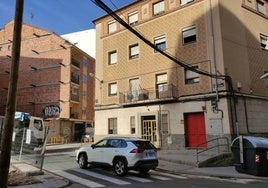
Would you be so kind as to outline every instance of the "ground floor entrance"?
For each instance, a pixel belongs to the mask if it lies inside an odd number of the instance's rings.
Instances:
[[[186,148],[187,147],[191,148],[202,147],[207,147],[206,140],[207,142],[206,134],[206,130],[204,113],[202,112],[197,112],[195,113],[188,113],[184,114],[185,126]]]
[[[141,126],[142,138],[148,140],[149,140],[157,147],[159,147],[159,136],[158,127],[157,123],[156,118],[155,116],[142,116],[141,121]]]

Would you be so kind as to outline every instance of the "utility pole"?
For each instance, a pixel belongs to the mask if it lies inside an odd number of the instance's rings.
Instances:
[[[12,52],[11,61],[10,75],[9,82],[8,93],[6,106],[5,117],[2,135],[1,145],[0,158],[0,188],[7,188],[9,171],[11,155],[12,139],[16,107],[16,100],[17,88],[19,68],[20,55],[21,41],[21,34],[22,28],[23,12],[24,0],[16,0],[15,19],[14,23],[13,38]]]

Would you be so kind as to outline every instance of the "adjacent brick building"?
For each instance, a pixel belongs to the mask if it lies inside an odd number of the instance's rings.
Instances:
[[[96,82],[95,113],[95,139],[108,135],[138,136],[149,139],[158,147],[175,149],[197,147],[201,144],[211,139],[223,136],[231,137],[242,134],[268,135],[267,123],[268,119],[268,91],[260,77],[268,70],[267,60],[268,56],[268,5],[266,0],[138,0],[115,11],[115,13],[156,47],[175,59],[177,59],[177,63],[148,46],[145,42],[136,36],[107,14],[95,20],[96,28],[96,76],[100,81]]]
[[[89,73],[94,72],[95,66],[95,60],[90,56],[78,48],[73,44],[54,33],[50,31],[38,28],[27,24],[23,24],[22,31],[21,53],[17,99],[17,111],[29,112],[32,116],[39,116],[47,120],[50,126],[50,137],[57,136],[63,136],[69,141],[80,140],[82,134],[94,124],[94,112],[93,108],[94,90],[94,78],[90,77]],[[0,88],[0,114],[4,116],[9,77],[9,72],[11,61],[12,40],[13,34],[14,21],[10,21],[0,31]]]

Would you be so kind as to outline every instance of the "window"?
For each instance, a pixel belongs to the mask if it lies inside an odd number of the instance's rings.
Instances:
[[[153,15],[156,15],[161,13],[164,12],[165,8],[165,6],[164,1],[159,1],[161,2],[158,2],[154,4],[153,5]]]
[[[108,121],[108,134],[117,134],[117,118],[109,118]]]
[[[164,35],[154,38],[154,43],[157,49],[158,48],[159,50],[163,50],[162,51],[166,49],[166,37],[167,36]]]
[[[117,28],[116,27],[116,21],[112,21],[108,23],[108,32],[109,34],[115,32]]]
[[[84,67],[88,67],[88,63],[87,59],[83,59],[82,63]]]
[[[117,95],[117,83],[110,83],[109,86],[109,96]]]
[[[256,1],[257,7],[257,11],[260,13],[264,14],[264,2],[258,0]]]
[[[163,134],[169,134],[169,127],[168,118],[168,114],[161,114],[161,130]]]
[[[138,12],[137,11],[130,13],[128,16],[128,21],[129,25],[133,25],[137,23],[138,23]]]
[[[108,53],[108,60],[109,58],[108,62],[109,60],[109,65],[116,64],[117,62],[117,51],[113,51]]]
[[[180,0],[180,4],[183,5],[184,5],[193,1],[194,0]]]
[[[199,80],[200,82],[199,74],[190,70],[185,70],[185,83],[188,84],[199,83]],[[194,66],[193,68],[198,69],[198,66]]]
[[[184,44],[193,43],[191,42],[196,42],[197,39],[196,34],[196,26],[192,26],[190,27],[185,28],[182,30],[183,44]]]
[[[138,44],[134,44],[134,45],[129,46],[129,58],[131,59],[140,57],[139,56],[139,45]]]
[[[140,90],[139,92],[140,86],[140,82],[138,78],[134,78],[136,79],[130,79],[129,82],[129,86],[130,92],[127,97],[129,101],[135,101],[139,99],[139,94]]]
[[[79,88],[76,86],[72,86],[71,93],[74,95],[78,95],[79,91]]]
[[[34,128],[35,128],[40,131],[44,130],[43,129],[42,122],[43,121],[35,119],[34,122]]]
[[[136,130],[135,132],[135,126],[136,128],[135,123],[135,116],[131,116],[130,119],[130,128],[131,134],[135,134]]]
[[[87,83],[87,75],[83,75],[82,77],[82,81],[83,83]]]
[[[260,42],[261,48],[266,49],[268,50],[268,36],[266,36],[262,34],[260,34]]]
[[[162,74],[156,75],[156,87],[157,93],[156,91],[157,97],[158,98],[167,98],[168,96],[168,90],[167,75],[165,72],[164,74]]]

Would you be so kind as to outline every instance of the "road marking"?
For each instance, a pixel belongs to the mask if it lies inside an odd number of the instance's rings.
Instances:
[[[173,174],[166,173],[155,171],[151,171],[154,173],[158,173],[156,174],[161,175],[175,178],[180,179],[187,179],[187,177],[185,177]]]
[[[122,185],[127,185],[132,183],[126,181],[120,180],[116,178],[114,178],[107,176],[97,173],[92,172],[87,170],[81,169],[71,169],[74,171],[88,175],[92,177],[95,177],[96,178],[105,180],[111,182],[115,184]]]
[[[153,182],[153,181],[148,179],[137,177],[129,176],[131,177],[126,177],[126,178],[137,181],[144,183]]]
[[[156,175],[150,175],[150,177],[157,179],[166,181],[167,180],[172,180],[169,178]]]
[[[72,181],[83,185],[87,187],[93,188],[104,187],[106,186],[92,181],[81,178],[75,175],[73,175],[69,173],[62,171],[53,171],[53,173],[55,173]]]

